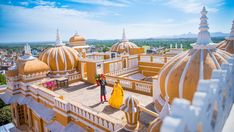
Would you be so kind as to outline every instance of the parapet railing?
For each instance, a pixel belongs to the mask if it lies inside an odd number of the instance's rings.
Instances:
[[[231,108],[233,104],[234,94],[234,57],[228,60],[229,63],[221,65],[221,69],[215,70],[213,71],[212,76],[210,80],[203,80],[199,81],[197,90],[194,95],[192,102],[184,99],[174,99],[173,104],[172,102],[171,112],[170,116],[166,117],[163,122],[161,129],[162,132],[166,132],[168,131],[172,132],[183,131],[202,131],[206,132],[211,131],[217,132],[221,131],[230,112]]]
[[[131,69],[127,68],[116,71],[105,74],[107,75],[116,76],[125,74],[130,72],[137,71],[140,69],[137,67],[133,68],[129,68]]]
[[[70,102],[64,101],[66,100],[62,100],[59,98],[55,98],[55,107],[56,107],[66,112],[70,112],[71,114],[78,115],[81,119],[86,120],[89,122],[92,122],[89,124],[94,124],[99,126],[102,127],[103,127],[107,130],[112,131],[116,131],[122,128],[122,126],[120,122],[118,124],[118,121],[114,120],[107,116],[102,113],[97,113],[87,108],[81,104]]]
[[[153,83],[151,82],[144,81],[134,80],[122,77],[113,76],[109,75],[106,75],[106,81],[108,85],[112,85],[113,86],[116,81],[119,80],[122,87],[126,90],[127,90],[143,94],[152,96],[153,94],[152,87],[153,89]]]
[[[77,116],[82,119],[91,124],[95,124],[99,126],[99,127],[103,127],[107,130],[112,131],[116,131],[122,128],[122,127],[121,123],[116,120],[112,119],[106,115],[102,113],[97,113],[89,109],[81,104],[76,103],[78,102],[67,101],[60,98],[64,98],[50,90],[47,89],[41,86],[35,85],[30,85],[30,91],[32,91],[34,98],[36,94],[37,95],[36,97],[41,99],[45,99],[50,100],[50,106],[51,104],[54,108],[58,108],[64,112],[68,114],[69,113],[73,114],[76,116]]]
[[[139,57],[139,62],[144,62],[155,63],[164,64],[168,62],[173,56],[163,55],[159,55],[155,54],[157,55],[153,54],[151,55],[149,54],[141,54]]]

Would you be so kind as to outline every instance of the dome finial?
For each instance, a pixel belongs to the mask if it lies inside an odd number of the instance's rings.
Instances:
[[[76,30],[74,35],[78,35],[78,32]]]
[[[63,45],[62,41],[60,40],[60,36],[59,29],[57,28],[56,41],[55,45],[57,46],[62,45]]]
[[[122,41],[127,41],[125,32],[125,28],[123,28]]]
[[[206,15],[207,13],[205,6],[203,6],[203,8],[201,12],[201,16],[200,21],[201,19],[199,29],[200,31],[198,35],[197,42],[196,44],[199,45],[208,45],[211,41],[210,34],[208,30],[209,29],[207,19],[208,19]]]
[[[233,21],[231,31],[229,37],[229,39],[234,39],[234,19]]]

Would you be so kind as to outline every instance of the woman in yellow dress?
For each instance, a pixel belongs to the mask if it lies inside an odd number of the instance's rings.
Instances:
[[[123,93],[123,89],[119,82],[119,80],[117,80],[114,85],[114,88],[113,88],[111,96],[109,100],[109,103],[111,107],[119,109],[120,107],[123,103],[123,98],[124,94]]]

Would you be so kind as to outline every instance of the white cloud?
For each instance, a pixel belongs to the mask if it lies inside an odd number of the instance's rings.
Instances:
[[[3,12],[3,18],[8,20],[12,23],[8,23],[7,32],[4,32],[0,27],[0,41],[40,41],[55,40],[55,35],[56,29],[59,28],[61,33],[61,38],[66,41],[72,36],[76,30],[80,34],[86,38],[91,39],[112,39],[121,38],[122,27],[125,27],[127,32],[127,37],[131,39],[132,38],[145,38],[161,36],[168,35],[176,35],[185,33],[190,32],[198,32],[199,18],[179,23],[175,20],[170,18],[166,18],[154,23],[149,21],[142,23],[137,22],[133,23],[109,23],[106,21],[97,20],[95,16],[100,12],[90,12],[75,10],[74,9],[60,8],[48,5],[44,6],[40,5],[33,8],[27,8],[18,6],[8,5],[0,5]],[[14,38],[14,40],[11,39]]]
[[[187,1],[181,0],[151,0],[154,2],[159,2],[163,4],[167,5],[171,7],[176,8],[184,12],[189,13],[196,13],[200,11],[202,6],[206,6],[208,11],[213,12],[217,12],[219,9],[219,7],[225,4],[224,0],[205,0],[207,1],[201,0],[185,0]]]
[[[20,2],[20,4],[24,6],[28,6],[29,4],[29,2],[23,1],[25,2]]]
[[[107,0],[71,0],[69,1],[75,2],[87,4],[91,4],[105,6],[111,6],[122,7],[127,6],[128,3],[129,5],[129,1],[125,0],[126,1],[122,0],[113,1]]]

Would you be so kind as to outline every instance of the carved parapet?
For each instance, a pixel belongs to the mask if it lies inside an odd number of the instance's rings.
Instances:
[[[137,131],[139,127],[140,112],[139,103],[139,102],[135,97],[131,96],[129,97],[125,100],[125,104],[121,107],[121,110],[124,111],[127,119],[127,123],[124,129],[128,131]]]

